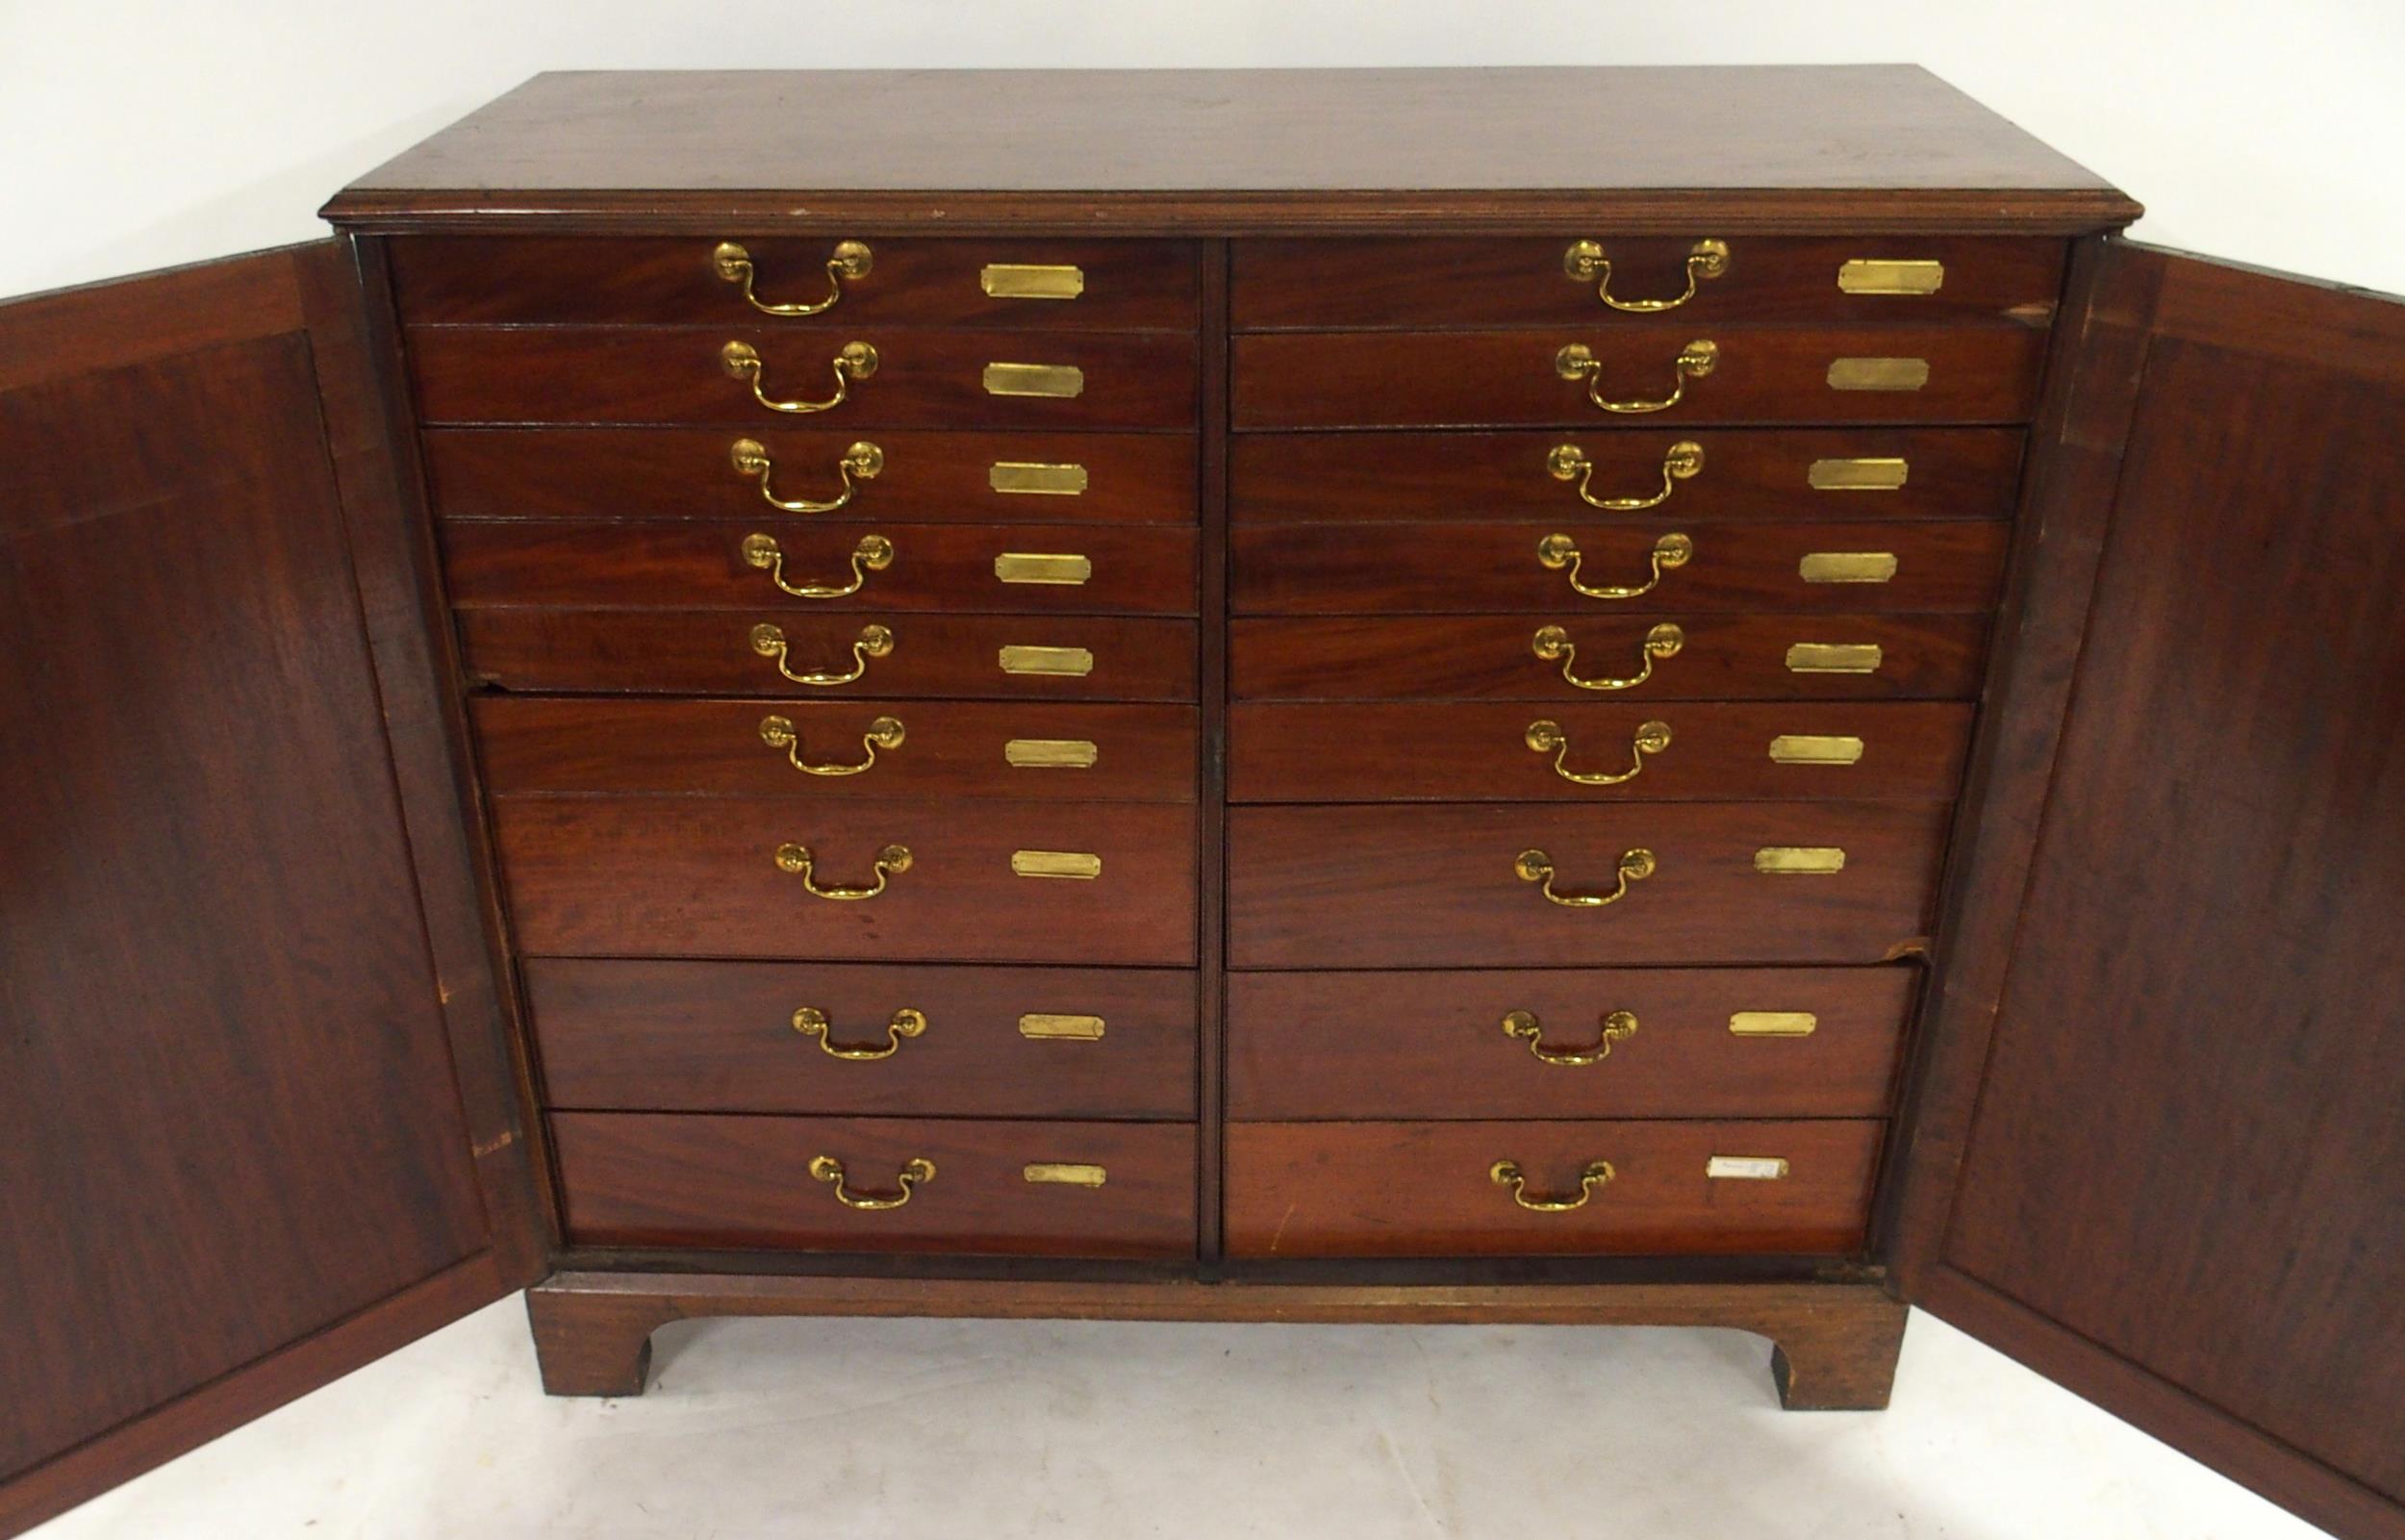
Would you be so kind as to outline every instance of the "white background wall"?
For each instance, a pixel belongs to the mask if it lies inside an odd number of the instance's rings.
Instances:
[[[349,179],[539,69],[571,67],[1333,65],[1444,63],[1920,62],[2132,192],[2153,210],[2137,233],[2164,244],[2405,292],[2405,2],[2382,0],[1928,0],[1916,7],[1811,0],[0,0],[0,295],[25,292],[312,237],[321,201]]]

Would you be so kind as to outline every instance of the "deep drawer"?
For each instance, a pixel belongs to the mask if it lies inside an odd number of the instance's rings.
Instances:
[[[1227,1250],[1234,1256],[1422,1256],[1548,1254],[1838,1253],[1860,1248],[1884,1123],[1829,1121],[1791,1123],[1580,1122],[1505,1123],[1236,1123],[1228,1128],[1225,1191]],[[1580,1198],[1583,1174],[1596,1172],[1583,1203],[1564,1211],[1532,1211],[1495,1174],[1502,1161],[1529,1201],[1568,1203]],[[1714,1169],[1784,1173],[1776,1177],[1709,1175]]]
[[[835,809],[780,798],[582,797],[499,798],[493,809],[502,876],[519,947],[525,955],[682,956],[1194,966],[1197,820],[1190,806],[850,799]],[[814,889],[876,895],[845,899],[815,896]]]
[[[1886,1117],[1903,1023],[1918,980],[1915,970],[1900,968],[1252,973],[1229,975],[1228,1007],[1228,1108],[1232,1120]]]
[[[1943,804],[1724,803],[1567,808],[1543,804],[1237,807],[1228,813],[1228,939],[1230,967],[1280,969],[1738,963],[1879,963],[1926,936],[1950,808]],[[1557,899],[1623,896],[1602,906],[1549,902],[1548,889]],[[1652,857],[1650,874],[1635,876],[1639,851]]]
[[[1196,975],[1187,972],[539,959],[524,970],[548,1106],[570,1109],[1000,1117],[1192,1119],[1195,1115]]]
[[[1195,1250],[1195,1144],[1191,1124],[559,1113],[549,1119],[571,1245],[1182,1258]],[[925,1174],[904,1187],[899,1178],[915,1161]]]

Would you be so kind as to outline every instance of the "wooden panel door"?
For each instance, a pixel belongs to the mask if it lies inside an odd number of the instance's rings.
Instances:
[[[2067,313],[2080,343],[2054,389],[2026,518],[2025,602],[1991,690],[1973,773],[1979,806],[1947,909],[1892,1244],[1897,1274],[1913,1300],[2343,1537],[2405,1537],[2405,304],[2129,246],[2102,245],[2083,260]]]
[[[528,1281],[543,1266],[528,1162],[445,715],[452,709],[425,617],[420,527],[405,518],[350,245],[328,242],[0,306],[0,1532],[14,1532]]]

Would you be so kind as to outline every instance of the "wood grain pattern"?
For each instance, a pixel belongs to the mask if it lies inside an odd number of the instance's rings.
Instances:
[[[1644,969],[1520,972],[1234,973],[1229,980],[1228,1115],[1238,1121],[1645,1118],[1879,1118],[1886,1112],[1905,1017],[1918,990],[1918,971],[1908,967],[1854,969]],[[1634,1032],[1612,1042],[1606,1057],[1585,1065],[1545,1063],[1501,1024],[1509,1012],[1532,1013],[1548,1052],[1595,1050],[1604,1016],[1624,1010],[1636,1018]],[[1809,1036],[1739,1037],[1729,1029],[1733,1013],[1809,1012],[1816,1021]]]

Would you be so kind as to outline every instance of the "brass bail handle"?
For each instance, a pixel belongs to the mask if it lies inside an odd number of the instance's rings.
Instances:
[[[856,763],[813,763],[802,758],[798,731],[793,720],[781,715],[770,715],[761,720],[758,731],[762,742],[773,749],[784,749],[791,767],[803,773],[822,777],[844,777],[864,773],[875,766],[879,749],[897,749],[905,742],[905,724],[898,718],[880,715],[870,721],[861,738],[866,758]]]
[[[865,243],[851,239],[836,242],[823,265],[829,282],[826,297],[819,301],[772,302],[761,299],[755,290],[756,269],[754,261],[745,246],[732,240],[719,242],[712,254],[712,268],[720,280],[740,286],[745,300],[762,314],[779,316],[805,316],[818,315],[833,307],[843,297],[845,281],[856,281],[869,275],[874,264],[871,248]]]
[[[811,414],[830,410],[846,401],[851,381],[873,376],[880,361],[873,344],[858,341],[846,342],[829,362],[835,380],[834,394],[822,400],[773,398],[767,393],[764,382],[767,365],[753,345],[738,340],[724,342],[720,355],[723,371],[733,378],[747,382],[755,399],[770,410],[789,414]]]
[[[1612,600],[1629,599],[1646,594],[1658,586],[1666,572],[1685,566],[1694,556],[1693,539],[1681,532],[1667,532],[1658,538],[1650,550],[1649,574],[1643,582],[1632,585],[1589,585],[1582,580],[1582,554],[1571,536],[1564,533],[1552,533],[1539,541],[1536,553],[1541,567],[1549,570],[1567,570],[1567,580],[1574,591],[1583,596]]]
[[[1658,861],[1652,850],[1635,846],[1623,852],[1616,864],[1617,883],[1609,893],[1557,892],[1553,884],[1557,873],[1553,860],[1544,849],[1532,848],[1521,851],[1514,861],[1514,873],[1522,880],[1539,884],[1543,896],[1554,905],[1577,908],[1598,908],[1613,904],[1627,896],[1633,883],[1646,879],[1657,871]]]
[[[1557,373],[1565,380],[1585,380],[1587,396],[1598,409],[1611,414],[1646,414],[1666,410],[1682,402],[1688,381],[1709,377],[1716,366],[1720,350],[1710,339],[1698,339],[1687,342],[1673,362],[1674,388],[1668,396],[1655,400],[1636,399],[1625,400],[1607,399],[1602,393],[1602,362],[1585,343],[1568,343],[1558,350],[1554,361]]]
[[[1613,266],[1600,242],[1590,240],[1576,240],[1564,252],[1562,265],[1565,275],[1574,282],[1597,284],[1597,298],[1615,311],[1633,314],[1655,314],[1678,308],[1696,297],[1700,281],[1719,278],[1729,269],[1731,249],[1721,240],[1706,238],[1695,242],[1684,261],[1686,286],[1683,293],[1668,299],[1626,300],[1615,298],[1609,291]]]
[[[886,570],[895,559],[896,549],[890,539],[878,534],[864,535],[857,541],[849,558],[850,581],[836,586],[790,583],[784,573],[784,557],[778,541],[766,533],[751,533],[743,540],[739,551],[748,567],[768,572],[774,587],[787,594],[807,599],[834,599],[860,593],[870,573]]]
[[[937,1174],[933,1161],[924,1157],[912,1157],[899,1169],[896,1179],[899,1191],[892,1195],[855,1193],[847,1186],[847,1173],[844,1164],[833,1156],[822,1154],[812,1157],[807,1169],[813,1178],[832,1185],[837,1201],[848,1208],[867,1211],[882,1211],[899,1208],[909,1201],[916,1187],[932,1181]]]
[[[1617,691],[1635,688],[1651,678],[1657,661],[1674,657],[1683,649],[1684,639],[1683,628],[1672,622],[1661,622],[1651,627],[1641,646],[1641,667],[1637,673],[1624,677],[1580,678],[1572,672],[1578,649],[1563,627],[1550,624],[1536,629],[1532,638],[1532,653],[1539,659],[1560,662],[1562,678],[1580,689],[1594,691]]]
[[[1490,1178],[1495,1184],[1508,1188],[1515,1202],[1523,1209],[1540,1213],[1565,1213],[1584,1207],[1596,1190],[1613,1180],[1617,1173],[1608,1161],[1598,1160],[1587,1163],[1581,1172],[1579,1191],[1574,1197],[1532,1197],[1527,1192],[1526,1178],[1518,1163],[1505,1158],[1494,1163],[1489,1172]]]
[[[1645,768],[1646,756],[1665,750],[1673,743],[1670,725],[1660,720],[1646,720],[1635,731],[1632,740],[1632,764],[1624,771],[1574,771],[1565,765],[1570,746],[1566,731],[1551,719],[1540,719],[1530,723],[1523,738],[1528,747],[1536,753],[1554,755],[1552,770],[1566,781],[1584,786],[1608,786],[1625,783],[1637,777]]]
[[[1546,467],[1555,480],[1577,481],[1576,493],[1590,506],[1609,512],[1633,512],[1653,508],[1669,500],[1679,481],[1694,478],[1705,467],[1704,447],[1691,441],[1679,441],[1668,448],[1660,465],[1661,489],[1649,496],[1599,497],[1589,488],[1596,467],[1580,445],[1573,442],[1558,443],[1547,452]]]
[[[1639,1023],[1635,1014],[1624,1010],[1611,1012],[1602,1018],[1597,1042],[1591,1048],[1548,1048],[1542,1041],[1542,1026],[1535,1013],[1514,1009],[1502,1019],[1501,1027],[1506,1037],[1526,1043],[1530,1054],[1544,1064],[1568,1067],[1581,1067],[1600,1063],[1608,1059],[1614,1045],[1637,1033]]]
[[[822,1051],[828,1056],[849,1062],[866,1062],[886,1059],[898,1052],[903,1040],[922,1036],[928,1024],[924,1014],[911,1007],[895,1010],[885,1026],[886,1043],[879,1047],[841,1047],[832,1042],[830,1022],[825,1012],[814,1006],[801,1006],[795,1011],[790,1022],[797,1032],[816,1040]]]
[[[885,894],[890,877],[909,870],[913,862],[912,852],[904,845],[889,845],[879,849],[873,866],[873,883],[860,886],[832,885],[821,886],[815,877],[815,855],[808,846],[789,842],[778,846],[772,859],[782,871],[800,876],[806,892],[819,898],[837,901],[866,901]]]
[[[792,513],[814,514],[837,511],[852,501],[858,483],[875,479],[884,468],[884,453],[878,445],[865,441],[852,442],[838,463],[841,492],[829,500],[781,499],[772,488],[772,462],[764,444],[746,437],[730,444],[729,461],[738,475],[756,481],[763,499],[777,510]]]
[[[870,660],[890,655],[896,645],[893,632],[884,625],[873,623],[862,626],[850,647],[854,666],[848,671],[812,670],[795,673],[789,663],[790,646],[779,625],[764,622],[751,627],[748,638],[752,651],[773,661],[780,675],[790,681],[814,687],[834,687],[857,681],[866,675]]]

